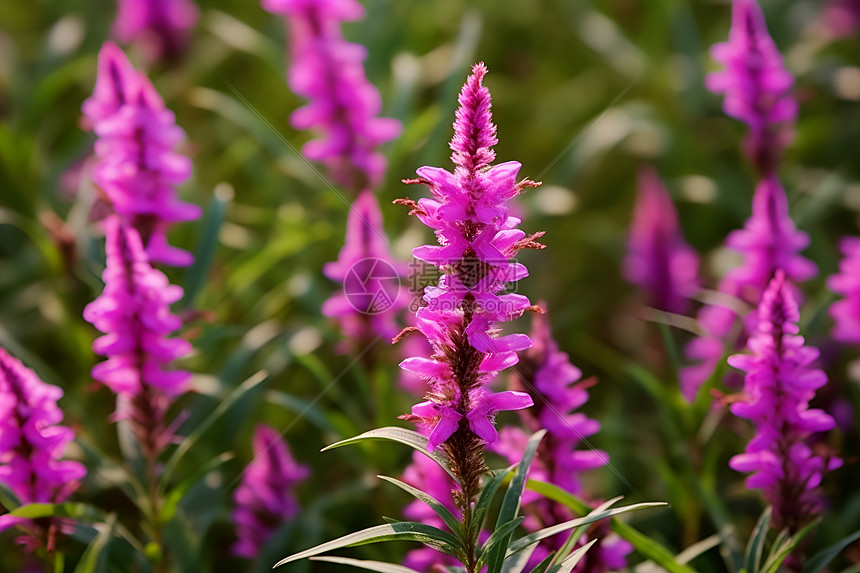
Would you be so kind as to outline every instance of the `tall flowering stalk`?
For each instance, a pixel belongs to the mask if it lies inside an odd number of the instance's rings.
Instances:
[[[792,125],[797,113],[797,104],[790,92],[793,80],[768,32],[761,10],[755,0],[734,0],[729,41],[714,46],[712,55],[727,68],[706,77],[706,84],[712,92],[725,94],[724,109],[727,115],[744,121],[751,128],[743,148],[761,177],[753,198],[752,215],[743,229],[729,234],[727,245],[743,255],[743,265],[730,271],[719,283],[718,291],[755,309],[768,283],[779,268],[791,282],[802,282],[818,273],[815,265],[797,254],[809,244],[808,236],[796,229],[788,214],[788,200],[776,174],[776,170],[784,148],[790,140]],[[703,307],[697,318],[704,335],[687,346],[687,356],[700,362],[681,371],[682,392],[691,401],[699,387],[714,370],[722,355],[725,338],[735,323],[735,312],[726,306],[718,303]],[[734,347],[743,347],[754,315],[750,315]]]
[[[497,411],[522,409],[533,404],[527,393],[510,391],[493,393],[487,387],[499,371],[518,362],[516,352],[532,345],[526,334],[498,335],[499,324],[518,317],[531,306],[527,296],[501,293],[506,283],[528,276],[524,265],[510,261],[521,248],[543,248],[535,239],[516,228],[520,221],[507,215],[507,203],[535,182],[515,180],[521,165],[515,161],[492,166],[497,127],[492,123],[490,93],[481,83],[488,69],[481,63],[475,65],[460,94],[451,146],[455,173],[429,166],[418,169],[419,178],[404,182],[425,184],[434,196],[417,201],[401,200],[420,221],[435,231],[440,245],[416,247],[412,255],[439,268],[442,274],[438,286],[426,288],[423,300],[427,304],[416,312],[416,330],[423,334],[432,346],[433,355],[407,358],[400,367],[421,376],[430,385],[424,402],[415,405],[409,418],[429,433],[429,451],[441,448],[451,461],[452,470],[462,489],[455,493],[455,505],[468,520],[484,466],[483,445],[496,441],[497,433],[492,421]],[[463,564],[474,569],[474,554]]]
[[[165,417],[172,399],[186,391],[190,372],[170,368],[171,362],[188,354],[192,346],[184,339],[167,337],[181,326],[181,320],[170,312],[170,305],[182,298],[182,288],[170,284],[164,274],[150,266],[137,231],[126,225],[117,215],[111,215],[104,222],[106,234],[106,268],[103,274],[104,292],[84,309],[84,318],[105,334],[94,342],[93,350],[109,359],[94,366],[92,373],[94,378],[108,387],[118,395],[117,418],[128,420],[154,472],[156,458],[174,438],[174,430]]]
[[[108,41],[99,52],[98,74],[93,95],[82,106],[87,121],[98,137],[94,147],[96,159],[93,175],[94,182],[106,196],[116,213],[139,233],[150,261],[175,266],[188,266],[194,260],[191,254],[168,244],[167,232],[174,223],[199,219],[200,209],[195,205],[182,202],[178,199],[175,186],[187,180],[191,172],[191,164],[188,158],[173,151],[175,145],[183,139],[183,132],[175,123],[175,115],[165,105],[146,76],[136,71],[119,48]]]
[[[378,150],[378,146],[396,137],[400,131],[400,123],[393,119],[376,117],[381,109],[381,99],[378,90],[366,79],[363,62],[367,55],[365,47],[345,41],[340,30],[341,22],[359,20],[364,14],[364,8],[356,0],[263,0],[262,5],[267,11],[286,15],[289,25],[291,60],[289,75],[290,88],[296,93],[309,99],[309,103],[292,114],[291,121],[296,130],[316,129],[322,136],[307,143],[302,150],[307,158],[325,163],[334,181],[356,193],[380,185],[387,162]]]
[[[836,426],[833,418],[822,410],[810,409],[808,405],[817,390],[827,383],[825,372],[809,367],[819,356],[817,349],[805,345],[797,325],[799,318],[798,306],[784,272],[779,270],[763,295],[758,310],[758,324],[747,344],[751,354],[739,354],[728,358],[731,365],[746,372],[744,390],[740,399],[730,407],[734,414],[752,421],[756,428],[756,434],[743,453],[732,458],[730,466],[737,471],[754,473],[747,480],[747,488],[761,489],[773,509],[773,525],[778,528],[785,527],[794,534],[821,510],[821,497],[818,489],[824,473],[840,466],[842,460],[817,453],[810,447],[809,438],[813,433],[827,431]]]
[[[113,37],[123,44],[135,41],[139,42],[146,53],[154,60],[165,58],[169,59],[180,55],[185,48],[190,31],[198,19],[199,10],[192,0],[118,0],[118,9],[112,32]]]
[[[733,0],[732,21],[728,42],[716,44],[711,51],[713,58],[724,65],[725,69],[707,76],[706,85],[712,92],[725,94],[723,106],[726,115],[745,122],[749,127],[749,133],[744,145],[744,150],[762,177],[774,172],[779,162],[783,149],[790,141],[792,134],[792,125],[797,116],[798,104],[789,91],[793,83],[793,77],[784,67],[781,55],[768,32],[762,11],[756,0]]]
[[[689,305],[689,298],[698,291],[698,256],[685,242],[679,228],[678,219],[671,197],[656,172],[650,168],[644,168],[639,171],[636,203],[628,241],[628,254],[623,267],[625,278],[642,289],[651,305],[661,310],[676,313],[683,313]]]
[[[405,307],[406,301],[399,291],[399,276],[403,275],[403,270],[390,254],[388,243],[383,229],[382,214],[375,198],[370,191],[363,191],[355,201],[349,214],[345,244],[336,262],[326,264],[322,271],[330,279],[343,284],[343,290],[326,301],[322,308],[323,314],[333,318],[337,321],[350,346],[357,346],[371,342],[376,336],[388,342],[396,335],[399,329],[394,319],[394,312]]]
[[[277,431],[269,426],[260,424],[256,428],[252,439],[254,458],[245,471],[240,485],[234,494],[236,508],[232,515],[238,540],[232,547],[233,554],[250,559],[255,559],[278,527],[298,513],[299,505],[293,492],[295,485],[307,478],[310,472],[306,466],[297,463],[286,444]]]
[[[74,431],[60,424],[64,414],[56,403],[64,395],[60,388],[45,383],[31,370],[0,347],[0,482],[12,491],[22,504],[37,503],[59,503],[64,501],[76,490],[86,473],[85,467],[76,461],[62,460],[67,444],[74,439]],[[31,551],[44,547],[49,554],[53,552],[58,532],[70,532],[66,522],[53,519],[32,520],[0,514],[0,531],[16,525],[24,532],[16,541]]]
[[[552,336],[548,319],[544,313],[533,317],[533,326],[530,336],[534,346],[524,352],[516,375],[511,376],[511,387],[529,394],[536,404],[533,408],[520,411],[520,416],[528,433],[544,428],[548,431],[541,443],[529,474],[532,479],[554,484],[575,495],[582,497],[585,493],[579,478],[583,472],[606,465],[609,455],[597,449],[580,449],[582,442],[599,431],[600,423],[579,411],[589,398],[587,389],[596,382],[592,379],[580,381],[581,371],[572,364],[567,353],[561,351]],[[606,523],[598,521],[579,543],[580,547],[592,539],[597,539],[596,545],[574,569],[578,573],[599,573],[623,569],[626,565],[625,557],[632,549],[629,543],[611,534]],[[526,518],[523,525],[526,530],[535,531],[573,519],[573,515],[568,508],[528,490],[522,497]],[[520,459],[528,441],[528,434],[518,427],[508,426],[500,431],[500,441],[492,448],[513,464]],[[559,535],[551,538],[537,548],[530,559],[530,565],[536,566],[554,550],[560,549],[567,537]]]

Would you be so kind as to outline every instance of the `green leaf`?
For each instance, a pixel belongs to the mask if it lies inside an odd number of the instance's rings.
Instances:
[[[515,529],[524,521],[525,517],[520,516],[496,528],[495,530],[479,550],[478,561],[477,563],[479,568],[484,562],[486,558],[496,547],[500,543],[504,541],[506,543]]]
[[[82,503],[67,502],[55,504],[43,503],[34,503],[21,506],[10,512],[8,515],[30,519],[35,519],[47,517],[53,517],[68,518],[87,523],[105,522],[107,518],[104,513],[96,507]]]
[[[429,457],[438,463],[452,478],[457,479],[451,471],[448,459],[439,449],[432,452],[427,451],[429,441],[427,437],[409,429],[398,427],[384,427],[371,430],[357,436],[340,441],[325,447],[320,451],[326,451],[347,445],[351,445],[366,440],[389,440],[404,444]]]
[[[376,561],[361,560],[339,557],[312,557],[311,560],[318,561],[328,562],[345,565],[350,565],[354,567],[382,573],[419,573],[416,571],[404,566]]]
[[[21,504],[16,494],[4,484],[0,482],[0,505],[10,511],[19,507]]]
[[[226,396],[214,409],[209,415],[204,418],[194,430],[180,442],[165,464],[159,483],[160,491],[164,491],[177,465],[184,455],[192,449],[203,435],[216,421],[227,413],[241,398],[268,378],[268,374],[264,371],[259,371],[246,380]]]
[[[812,556],[806,563],[803,568],[803,573],[819,573],[844,549],[849,545],[860,538],[860,529],[852,534],[829,546]]]
[[[206,283],[218,241],[219,232],[224,221],[227,209],[234,196],[232,187],[228,184],[222,183],[215,187],[212,199],[203,220],[203,233],[195,252],[195,258],[193,263],[186,273],[184,284],[184,296],[180,304],[183,309],[191,307],[194,300]]]
[[[497,521],[497,529],[514,519],[518,511],[529,468],[539,445],[547,431],[541,429],[530,437],[514,477],[504,497]],[[506,538],[491,549],[487,558],[488,573],[500,573],[505,557],[506,551],[510,537],[510,532]]]
[[[102,573],[105,569],[106,564],[105,551],[113,535],[114,527],[116,523],[116,515],[111,513],[108,517],[104,526],[98,528],[99,532],[84,552],[73,573]]]
[[[533,569],[531,573],[545,573],[551,562],[554,557],[554,552],[548,556],[539,564]]]
[[[771,508],[769,505],[761,515],[757,522],[749,541],[745,552],[744,563],[744,568],[747,573],[758,573],[760,568],[765,539],[770,526],[771,512]]]
[[[649,559],[670,573],[696,573],[693,569],[677,561],[673,552],[655,540],[643,534],[631,526],[613,517],[611,521],[611,529],[622,538],[631,543],[637,552]],[[534,480],[528,480],[527,484],[528,488],[570,508],[577,513],[586,514],[591,511],[591,507],[568,492],[554,485]]]
[[[780,567],[785,560],[798,546],[819,523],[820,519],[810,523],[793,536],[787,538],[779,544],[775,543],[766,561],[763,569],[764,573],[777,573]]]
[[[536,542],[522,551],[521,551],[506,559],[503,565],[501,573],[522,573],[534,551],[539,544]]]
[[[718,534],[714,534],[710,536],[694,543],[686,548],[676,556],[677,563],[678,562],[685,565],[697,557],[703,554],[713,548],[719,546],[722,540],[721,536]]]
[[[303,559],[336,549],[394,540],[417,541],[436,549],[457,557],[459,544],[458,540],[451,534],[434,527],[415,522],[398,522],[373,527],[341,537],[287,557],[276,563],[275,568],[288,563]]]
[[[550,569],[551,573],[570,573],[573,569],[581,560],[589,549],[596,543],[597,539],[594,539],[589,542],[572,553],[566,560]]]
[[[201,466],[175,486],[171,488],[161,508],[160,515],[160,520],[165,523],[171,520],[174,516],[180,502],[192,487],[211,472],[234,457],[234,454],[230,452],[225,452]]]
[[[508,551],[508,555],[511,555],[526,548],[533,543],[559,533],[609,517],[623,513],[654,507],[660,507],[668,504],[660,502],[646,502],[591,514],[587,516],[575,519],[553,526],[545,528],[525,536],[511,544]]]
[[[464,531],[461,522],[440,502],[428,494],[399,480],[387,476],[379,475],[378,478],[395,485],[412,495],[426,504],[437,513],[451,530],[460,540],[465,541],[464,536]]]
[[[489,510],[490,506],[495,495],[505,478],[509,475],[513,468],[513,466],[504,470],[496,470],[485,483],[478,497],[474,510],[472,539],[476,539],[479,533],[484,520],[484,517]]]

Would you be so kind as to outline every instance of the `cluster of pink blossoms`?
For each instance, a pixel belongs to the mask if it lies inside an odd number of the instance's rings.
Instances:
[[[21,503],[59,503],[66,500],[86,474],[86,469],[79,462],[62,459],[67,444],[74,439],[74,432],[69,428],[58,424],[63,420],[63,413],[56,403],[64,395],[60,388],[45,383],[31,370],[0,347],[0,482],[12,491]],[[16,540],[31,551],[42,545],[52,546],[55,533],[28,519],[8,515],[0,515],[0,531],[16,525],[26,533]],[[62,531],[66,529],[64,523],[56,522]]]
[[[112,35],[121,43],[136,41],[140,43],[143,50],[154,60],[177,57],[184,49],[191,29],[198,19],[199,10],[192,0],[118,0],[118,10],[113,26]]]
[[[174,113],[167,109],[147,77],[133,68],[121,50],[108,41],[100,52],[97,78],[94,93],[83,105],[84,114],[98,138],[94,147],[96,158],[93,180],[125,222],[139,233],[150,261],[175,266],[188,266],[193,260],[191,253],[168,245],[167,232],[173,223],[200,218],[200,207],[178,200],[175,186],[187,180],[191,173],[191,161],[172,150],[183,139],[183,132],[175,123]]]
[[[232,548],[233,554],[250,559],[256,558],[267,541],[278,527],[298,513],[299,505],[293,493],[294,486],[308,477],[309,469],[295,461],[287,445],[276,430],[263,424],[257,426],[252,439],[254,458],[246,470],[241,484],[234,493],[236,508],[232,515],[238,539]]]
[[[440,245],[415,247],[413,256],[437,267],[443,274],[437,287],[426,287],[423,299],[426,305],[417,311],[415,329],[421,332],[432,345],[431,357],[411,357],[400,363],[402,368],[418,375],[429,383],[428,400],[413,407],[410,419],[429,429],[429,448],[432,452],[459,430],[469,431],[486,443],[493,443],[498,437],[493,422],[496,411],[522,409],[532,404],[531,398],[523,392],[489,392],[487,385],[499,371],[518,363],[517,352],[532,345],[525,334],[498,335],[498,324],[514,319],[531,307],[527,297],[517,294],[501,294],[506,284],[524,278],[528,274],[525,266],[509,261],[520,249],[543,247],[516,227],[520,220],[508,215],[508,205],[522,190],[535,184],[527,180],[517,183],[516,177],[521,165],[515,161],[489,166],[495,157],[496,128],[492,121],[489,90],[481,84],[488,69],[482,64],[476,64],[460,95],[451,147],[456,168],[454,174],[440,168],[423,167],[418,170],[419,178],[406,182],[425,184],[434,197],[402,202],[412,207],[411,213],[435,232]]]
[[[808,441],[812,434],[835,428],[835,420],[824,411],[807,407],[816,390],[828,382],[825,373],[810,366],[819,356],[817,349],[804,345],[804,338],[798,335],[799,310],[784,272],[779,270],[764,293],[758,309],[758,324],[748,342],[751,355],[742,354],[731,356],[728,363],[747,372],[741,401],[734,403],[731,408],[735,415],[751,420],[755,424],[756,434],[743,453],[732,458],[730,464],[735,470],[755,473],[747,479],[747,488],[762,489],[773,510],[773,521],[776,528],[786,527],[794,534],[813,516],[820,511],[822,502],[818,490],[823,474],[841,466],[841,460],[814,452]]]

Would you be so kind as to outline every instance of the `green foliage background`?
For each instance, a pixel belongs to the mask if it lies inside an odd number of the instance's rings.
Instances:
[[[738,149],[746,127],[722,114],[720,99],[703,89],[703,76],[715,67],[706,49],[728,35],[730,9],[724,2],[672,0],[478,0],[364,0],[366,19],[345,25],[345,37],[368,47],[367,75],[383,94],[384,114],[404,122],[403,134],[385,148],[390,168],[378,193],[392,242],[403,260],[430,235],[390,201],[411,192],[399,182],[422,165],[449,166],[447,145],[457,92],[472,61],[486,61],[499,131],[498,160],[523,162],[523,174],[545,182],[520,200],[526,231],[546,230],[546,250],[521,255],[532,273],[518,288],[534,301],[547,300],[557,340],[583,372],[600,378],[585,411],[604,425],[592,443],[611,454],[612,468],[589,473],[587,484],[594,496],[669,501],[672,509],[633,516],[634,525],[677,551],[733,522],[735,538],[745,540],[763,504],[725,464],[751,434],[747,425],[702,402],[690,410],[680,403],[666,341],[679,350],[690,335],[677,328],[665,339],[655,324],[641,320],[635,292],[619,276],[639,165],[654,164],[673,194],[686,238],[701,253],[708,288],[736,259],[720,248],[725,235],[748,217],[755,177]],[[259,571],[286,553],[401,513],[406,497],[373,478],[378,472],[397,476],[409,453],[387,445],[319,454],[325,444],[394,420],[411,402],[395,385],[399,351],[380,348],[375,369],[333,352],[339,336],[318,308],[337,287],[321,275],[321,266],[338,256],[348,210],[343,191],[333,190],[294,153],[310,135],[292,130],[286,117],[304,102],[287,89],[283,22],[248,0],[205,0],[188,52],[180,61],[151,68],[148,73],[188,136],[182,150],[194,160],[194,178],[180,190],[184,199],[201,205],[207,213],[201,221],[177,226],[172,242],[213,256],[190,269],[166,271],[190,293],[182,304],[196,354],[186,361],[198,391],[176,407],[190,410],[189,428],[244,379],[265,368],[269,380],[245,395],[184,459],[179,474],[188,477],[193,469],[224,450],[237,456],[190,490],[169,530],[168,543],[181,570],[243,571],[247,564],[231,557],[230,494],[250,454],[250,435],[257,421],[283,428],[298,460],[314,467],[314,477],[299,488],[304,513],[284,531]],[[79,314],[101,289],[102,247],[96,228],[88,222],[93,190],[88,183],[64,190],[63,175],[90,154],[93,137],[78,127],[81,103],[93,90],[98,48],[108,37],[115,6],[105,0],[6,0],[0,4],[0,343],[67,394],[61,404],[82,442],[120,459],[123,449],[107,420],[113,401],[89,376],[95,332]],[[858,349],[840,349],[827,339],[831,324],[824,278],[837,270],[839,236],[857,233],[860,192],[859,39],[829,40],[820,25],[821,1],[763,0],[769,27],[793,74],[801,106],[796,138],[780,170],[795,220],[813,239],[806,254],[820,266],[819,276],[804,286],[803,331],[822,349],[832,391],[825,404],[842,395],[856,411],[860,392],[847,373]],[[820,547],[860,527],[857,426],[835,438],[848,464],[826,482],[833,506],[813,543]],[[92,472],[78,495],[109,511],[132,511],[129,500]],[[698,571],[726,571],[717,549],[693,562]],[[395,561],[403,547],[370,547],[355,553]],[[13,553],[1,551],[0,570],[17,567]],[[144,63],[133,47],[130,53],[137,66]],[[341,570],[329,563],[315,570]]]

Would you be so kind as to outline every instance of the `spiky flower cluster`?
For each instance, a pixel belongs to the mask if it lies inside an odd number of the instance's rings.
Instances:
[[[324,162],[329,167],[332,179],[355,192],[380,184],[387,163],[377,147],[395,137],[400,131],[400,123],[393,119],[376,117],[381,109],[381,99],[378,91],[366,78],[363,64],[367,51],[363,46],[345,41],[340,30],[341,22],[360,19],[364,13],[363,6],[354,0],[262,0],[263,8],[270,12],[283,14],[287,17],[290,31],[291,63],[289,71],[289,84],[294,92],[309,99],[309,103],[292,114],[291,123],[298,130],[317,129],[323,136],[303,146],[303,154],[310,159]]]
[[[344,285],[341,292],[328,299],[322,307],[323,314],[337,320],[343,334],[351,345],[362,342],[369,343],[376,335],[388,342],[397,334],[398,328],[394,318],[395,312],[403,308],[406,303],[405,297],[401,296],[398,277],[403,275],[403,270],[390,254],[389,247],[384,231],[381,210],[371,191],[363,191],[353,204],[348,217],[345,245],[341,251],[337,261],[326,265],[323,270],[325,276]]]
[[[649,168],[644,168],[639,171],[637,197],[628,242],[628,255],[624,262],[623,272],[628,281],[639,286],[644,292],[649,303],[656,308],[675,313],[683,313],[689,305],[689,298],[698,291],[698,256],[685,242],[679,228],[678,219],[671,197],[655,171]]]
[[[556,485],[573,494],[583,496],[583,489],[579,478],[583,472],[606,465],[609,455],[597,449],[579,449],[588,438],[599,431],[601,424],[578,410],[589,400],[588,387],[596,382],[592,379],[580,381],[581,371],[571,363],[568,354],[560,350],[551,333],[549,322],[545,314],[534,316],[531,337],[534,346],[524,353],[517,374],[511,376],[511,387],[530,394],[536,405],[519,413],[529,434],[544,427],[547,432],[539,447],[537,455],[530,469],[530,478]],[[573,571],[593,573],[623,569],[626,564],[625,556],[633,549],[630,545],[608,531],[592,531],[581,540],[582,545],[592,538],[598,538],[597,544]],[[573,515],[566,507],[531,491],[526,491],[523,496],[524,528],[534,531],[572,519]],[[509,426],[501,429],[499,442],[492,448],[512,463],[518,462],[526,448],[528,434],[518,427]],[[537,548],[529,560],[534,567],[564,543],[564,536],[555,536]]]
[[[22,503],[59,503],[65,501],[86,474],[86,469],[79,462],[62,459],[66,445],[74,439],[74,432],[69,428],[58,424],[63,420],[63,413],[56,403],[64,395],[60,388],[45,383],[31,370],[0,347],[0,482],[12,491]],[[27,533],[16,540],[31,551],[44,544],[51,550],[57,526],[62,527],[62,523],[54,523],[46,529],[43,524],[3,514],[0,518],[0,531],[17,525]]]
[[[189,32],[198,19],[199,10],[192,0],[118,0],[118,11],[113,26],[112,34],[120,43],[127,43],[135,40],[141,43],[144,50],[154,59],[175,57],[183,51],[187,41]]]
[[[712,49],[712,58],[725,65],[725,69],[707,76],[706,85],[712,92],[725,94],[723,105],[726,114],[747,123],[750,129],[745,145],[745,151],[762,176],[772,173],[779,162],[782,151],[789,141],[791,135],[790,126],[796,118],[798,105],[789,92],[793,82],[792,76],[785,68],[780,53],[768,32],[762,11],[756,0],[733,0],[732,23],[728,42],[716,44]]]
[[[827,284],[832,291],[845,297],[830,306],[830,313],[835,322],[833,337],[842,343],[860,344],[860,238],[854,237],[844,237],[840,244],[840,249],[844,257],[839,264],[839,273],[830,277]]]
[[[119,48],[108,41],[100,51],[96,84],[93,95],[83,103],[83,112],[98,138],[95,144],[96,165],[93,174],[94,182],[107,197],[116,213],[139,233],[150,261],[175,266],[188,266],[193,260],[191,253],[168,245],[167,233],[172,223],[193,220],[200,216],[200,207],[179,201],[174,187],[190,178],[191,164],[188,158],[174,152],[173,148],[183,137],[183,132],[175,123],[174,114],[164,106],[163,102],[146,76],[136,71]]]
[[[173,439],[173,431],[164,421],[170,399],[186,391],[190,372],[170,369],[168,365],[191,351],[191,345],[184,339],[167,337],[182,325],[179,318],[170,312],[169,306],[181,298],[183,293],[180,287],[170,284],[164,274],[150,266],[136,230],[126,224],[115,214],[105,220],[107,262],[103,277],[105,288],[102,294],[85,308],[83,317],[105,335],[94,341],[93,350],[109,359],[93,367],[92,375],[119,396],[117,416],[129,420],[145,451],[154,456]]]
[[[731,232],[725,244],[743,256],[743,264],[729,271],[719,284],[718,290],[755,308],[769,282],[777,270],[782,270],[790,281],[804,281],[816,275],[817,269],[813,263],[798,253],[809,245],[809,235],[797,229],[789,214],[787,196],[775,175],[760,182],[753,197],[752,214],[742,229]],[[714,304],[702,307],[698,319],[705,336],[694,340],[687,347],[688,356],[700,360],[700,364],[682,369],[681,376],[682,391],[689,401],[694,399],[700,385],[714,369],[722,355],[724,342],[736,321],[736,311],[724,305]],[[746,316],[744,327],[737,344],[742,346],[757,322],[753,311]]]
[[[293,492],[295,485],[307,478],[310,473],[307,467],[296,462],[286,443],[275,429],[262,424],[257,426],[252,439],[254,458],[245,471],[241,484],[233,495],[236,507],[232,515],[238,539],[232,548],[233,554],[250,559],[256,558],[267,541],[278,527],[298,513],[299,506]]]
[[[747,488],[761,489],[773,509],[773,525],[778,528],[786,527],[794,534],[822,507],[818,490],[823,474],[840,466],[841,460],[814,452],[809,443],[812,433],[828,431],[836,425],[833,418],[822,410],[808,408],[816,390],[828,382],[825,372],[809,367],[819,356],[817,349],[804,345],[804,338],[798,335],[799,310],[785,273],[779,269],[764,293],[758,311],[758,324],[748,342],[750,353],[731,356],[728,363],[746,372],[742,399],[731,406],[733,414],[753,421],[757,432],[743,453],[732,458],[730,465],[734,470],[755,473],[747,479]]]

